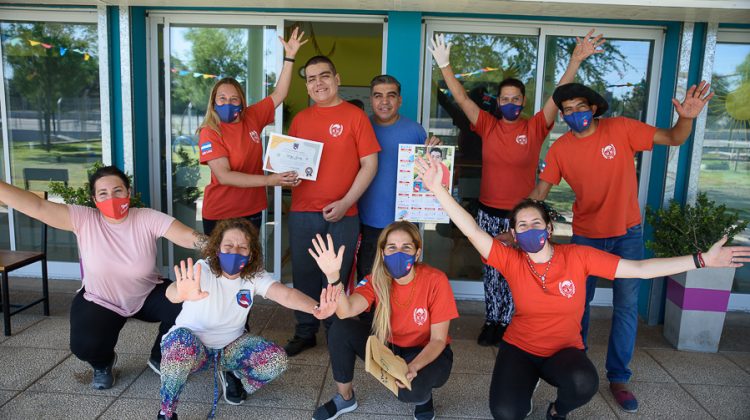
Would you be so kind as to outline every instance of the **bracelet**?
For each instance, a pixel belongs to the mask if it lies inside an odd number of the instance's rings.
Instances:
[[[700,268],[705,268],[706,266],[705,262],[702,256],[702,252],[698,252],[697,254],[697,258],[698,258],[700,264]]]
[[[294,58],[290,58],[285,56],[283,59],[285,61],[293,63],[295,62],[295,59]]]
[[[696,253],[692,254],[692,255],[695,266],[696,270],[697,269],[701,268],[700,261],[698,258],[698,253]]]
[[[329,282],[329,285],[334,286],[336,286],[342,283],[342,281],[340,278],[338,279],[334,282]]]

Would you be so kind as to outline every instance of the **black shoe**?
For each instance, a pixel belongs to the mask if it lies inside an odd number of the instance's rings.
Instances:
[[[158,375],[161,375],[160,368],[160,359],[157,359],[153,357],[150,357],[147,363],[147,366]]]
[[[435,416],[432,396],[426,403],[415,406],[414,415],[414,420],[434,420]]]
[[[171,418],[168,419],[165,415],[160,412],[157,416],[157,420],[178,420],[178,417],[176,412],[173,413]]]
[[[307,349],[312,348],[316,346],[316,339],[314,336],[310,338],[302,338],[295,335],[287,344],[284,348],[288,356],[292,357],[302,352]]]
[[[239,405],[243,403],[247,397],[247,393],[244,388],[240,379],[238,378],[231,372],[222,371],[219,374],[220,381],[222,386],[223,395],[226,402],[231,405]]]
[[[549,404],[548,409],[546,413],[546,420],[565,420],[567,416],[561,416],[557,414],[553,415],[551,413],[552,409],[554,405],[554,402]]]
[[[479,336],[476,342],[481,346],[494,346],[499,344],[501,340],[505,330],[505,326],[499,323],[491,321],[487,321],[483,326]]]
[[[104,368],[98,369],[94,368],[93,374],[92,387],[98,390],[103,390],[111,388],[114,384],[115,380],[113,372],[113,368],[117,360],[117,354],[115,353],[113,358],[110,364]]]

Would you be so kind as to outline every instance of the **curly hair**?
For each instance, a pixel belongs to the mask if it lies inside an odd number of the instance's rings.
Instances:
[[[258,231],[255,226],[246,219],[242,218],[219,220],[208,239],[207,244],[202,251],[202,255],[214,275],[218,276],[222,276],[222,271],[218,257],[225,232],[232,229],[236,229],[243,233],[248,241],[249,255],[248,263],[244,266],[240,272],[241,278],[250,278],[257,274],[263,270],[263,259],[261,246]]]

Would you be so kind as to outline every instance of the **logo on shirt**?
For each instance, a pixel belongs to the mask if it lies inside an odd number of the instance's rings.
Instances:
[[[252,295],[251,291],[246,289],[243,289],[238,292],[236,296],[237,302],[242,308],[249,308],[252,304]]]
[[[366,277],[365,276],[356,286],[356,288],[358,288],[363,286],[368,282],[368,278]]]
[[[528,140],[526,135],[525,134],[521,134],[516,137],[516,143],[518,143],[520,145],[524,145],[528,143]]]
[[[206,142],[200,146],[201,154],[201,156],[208,154],[212,152],[212,146],[211,142]]]
[[[428,314],[427,310],[424,308],[415,308],[413,315],[414,322],[419,326],[421,326],[425,324],[427,320]]]
[[[566,297],[570,299],[574,296],[576,289],[575,291],[575,286],[572,280],[568,279],[559,283],[559,290],[561,295]]]
[[[538,167],[539,173],[545,172],[544,171],[547,165],[546,161],[540,161],[538,165]]]
[[[334,123],[329,127],[329,131],[330,135],[334,137],[338,137],[342,134],[344,129],[343,125],[338,123]]]
[[[253,142],[258,143],[260,143],[260,138],[258,133],[254,130],[253,130],[249,132],[249,135]]]
[[[602,154],[604,158],[609,160],[613,159],[616,155],[616,149],[614,145],[610,144],[602,148]]]

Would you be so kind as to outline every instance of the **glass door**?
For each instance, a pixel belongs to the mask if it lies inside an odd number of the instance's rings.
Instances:
[[[152,61],[159,63],[150,72],[158,71],[158,77],[151,84],[158,83],[158,102],[152,101],[152,115],[159,115],[158,121],[153,121],[153,131],[158,137],[158,150],[153,150],[158,157],[153,164],[158,172],[159,185],[154,188],[155,204],[160,204],[162,209],[197,231],[202,231],[202,216],[203,192],[210,179],[210,168],[199,164],[198,129],[204,117],[211,90],[216,82],[223,77],[233,77],[243,85],[248,104],[259,102],[273,91],[282,60],[280,44],[276,36],[282,20],[267,18],[238,18],[234,16],[200,16],[186,15],[166,16],[150,15],[152,35]],[[280,247],[276,211],[276,197],[280,195],[280,187],[267,190],[269,207],[264,213],[260,234],[264,253],[266,270],[279,274],[274,257]],[[167,267],[177,261],[195,255],[194,251],[166,245]],[[277,108],[275,123],[265,129],[261,135],[264,147],[270,131],[281,131],[281,108]]]

